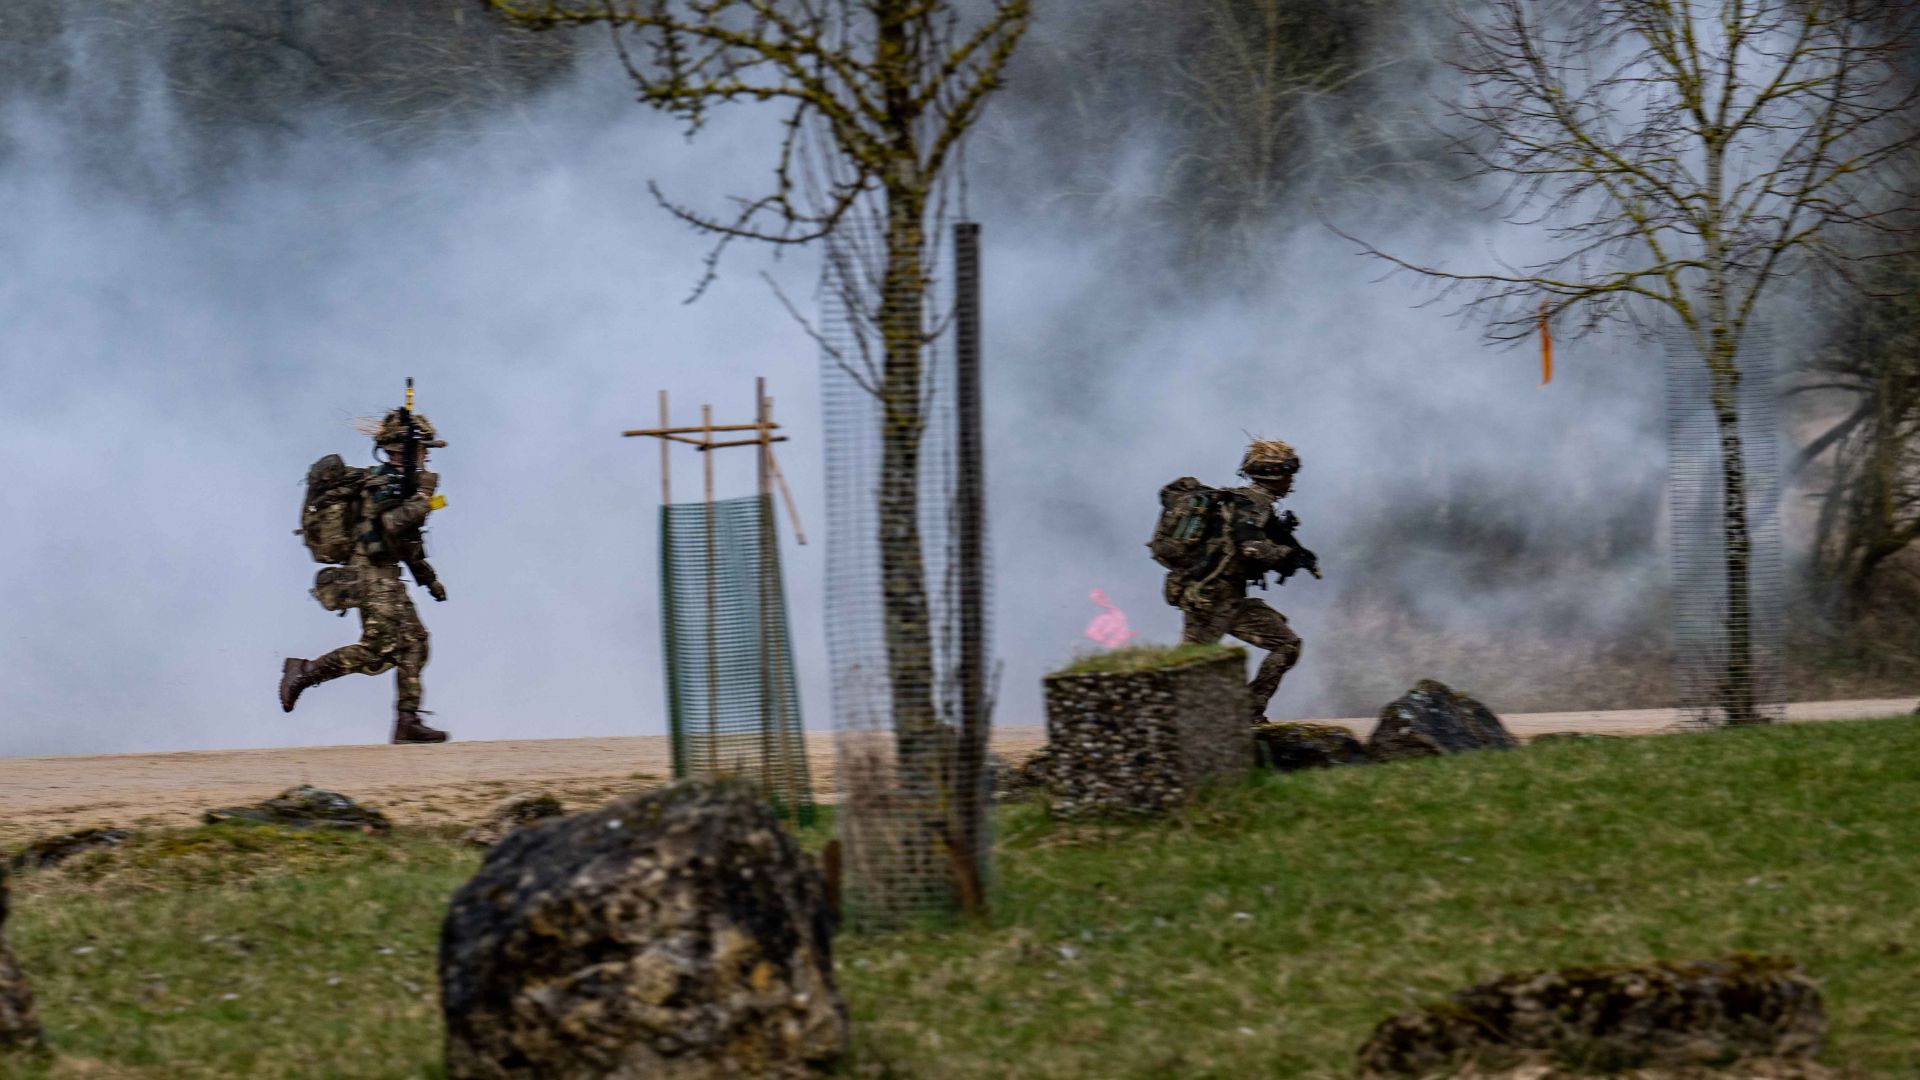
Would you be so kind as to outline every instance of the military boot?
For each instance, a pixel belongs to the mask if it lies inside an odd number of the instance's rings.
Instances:
[[[439,743],[447,741],[449,735],[445,731],[431,727],[420,720],[418,711],[397,710],[391,742],[395,744],[420,743]]]
[[[282,677],[279,684],[279,699],[285,712],[293,711],[298,698],[305,689],[345,673],[330,655],[314,660],[291,658],[284,661]]]

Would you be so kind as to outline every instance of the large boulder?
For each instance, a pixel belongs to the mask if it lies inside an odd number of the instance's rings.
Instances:
[[[1452,994],[1445,1001],[1383,1020],[1360,1052],[1361,1073],[1369,1077],[1420,1077],[1448,1075],[1466,1062],[1488,1063],[1530,1053],[1550,1054],[1555,1065],[1582,1070],[1610,1071],[1646,1067],[1691,1067],[1752,1058],[1802,1060],[1816,1053],[1825,1030],[1820,992],[1790,959],[1739,955],[1723,960],[1525,972],[1506,975]]]
[[[350,830],[371,833],[388,831],[391,826],[385,815],[378,810],[359,803],[347,796],[308,785],[299,785],[276,797],[254,805],[206,810],[202,819],[208,824],[258,825],[267,824],[299,829],[317,828]]]
[[[1431,756],[1477,750],[1513,748],[1519,744],[1487,707],[1463,693],[1456,692],[1436,680],[1426,679],[1417,683],[1408,693],[1384,707],[1368,744],[1373,757],[1384,760]]]
[[[7,944],[4,931],[9,908],[8,869],[5,864],[0,864],[0,1051],[39,1048],[42,1044],[42,1034],[32,994],[27,982]]]
[[[564,808],[555,796],[543,793],[523,792],[510,797],[499,804],[482,820],[467,831],[463,838],[469,843],[483,847],[490,847],[520,828],[550,818],[564,815]]]
[[[1365,764],[1373,761],[1365,746],[1351,731],[1337,725],[1300,722],[1265,722],[1253,726],[1257,764],[1282,771],[1292,771],[1352,764]]]
[[[447,1033],[447,1070],[453,1080],[636,1078],[683,1080],[728,1077],[795,1077],[842,1054],[847,1042],[847,1015],[832,978],[831,927],[824,877],[781,826],[757,789],[740,781],[688,781],[515,831],[493,848],[478,873],[455,893],[444,924],[438,961]]]

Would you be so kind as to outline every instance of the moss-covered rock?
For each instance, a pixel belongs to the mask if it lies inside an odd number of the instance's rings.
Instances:
[[[16,870],[50,867],[82,853],[118,847],[132,835],[129,831],[116,828],[89,828],[37,839],[30,842],[7,861]]]
[[[1017,766],[1012,766],[996,755],[988,755],[993,769],[993,791],[995,799],[1010,799],[1049,790],[1053,756],[1051,747],[1041,746]]]
[[[1449,1077],[1466,1063],[1498,1064],[1519,1054],[1543,1054],[1561,1068],[1604,1072],[1643,1067],[1690,1067],[1732,1063],[1744,1058],[1805,1059],[1817,1051],[1826,1028],[1819,989],[1789,959],[1740,955],[1721,960],[1523,972],[1502,976],[1455,993],[1441,1002],[1382,1021],[1359,1054],[1363,1077]]]
[[[648,1077],[702,1080],[741,1077],[798,1078],[845,1052],[848,1019],[833,980],[830,920],[824,876],[780,825],[759,790],[743,781],[686,781],[514,832],[492,848],[479,872],[453,895],[442,933],[439,960],[449,1076],[457,1080]]]
[[[1366,764],[1373,760],[1363,743],[1350,731],[1337,725],[1296,722],[1268,722],[1253,726],[1257,764],[1282,771],[1290,771],[1355,764]]]
[[[348,796],[302,784],[275,797],[252,806],[211,809],[202,814],[206,824],[257,825],[277,825],[294,829],[326,828],[352,830],[371,833],[388,831],[392,824],[382,812],[359,803]]]
[[[1565,731],[1539,734],[1528,739],[1528,745],[1550,745],[1566,743],[1578,743],[1614,740],[1621,736],[1591,732]]]
[[[564,815],[565,811],[557,798],[549,794],[526,792],[509,797],[494,808],[485,819],[475,825],[464,834],[463,839],[469,843],[484,847],[491,847],[516,830],[543,820]]]

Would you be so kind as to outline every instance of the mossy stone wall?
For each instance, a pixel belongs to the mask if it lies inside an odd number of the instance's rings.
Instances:
[[[1244,650],[1230,649],[1214,655],[1141,670],[1055,673],[1044,680],[1050,761],[1048,772],[1055,815],[1063,817],[1156,814],[1185,803],[1207,781],[1244,774],[1253,758]]]

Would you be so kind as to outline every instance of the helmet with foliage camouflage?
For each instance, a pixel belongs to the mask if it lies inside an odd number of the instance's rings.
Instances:
[[[1248,446],[1241,463],[1240,474],[1251,479],[1276,479],[1292,475],[1300,469],[1300,462],[1297,454],[1288,443],[1275,439],[1257,439]]]
[[[388,412],[381,420],[372,435],[376,444],[383,448],[392,447],[396,448],[403,447],[408,440],[408,430],[402,409],[396,408]],[[414,411],[412,417],[414,425],[421,439],[421,446],[435,448],[446,447],[446,442],[435,437],[437,432],[424,415]]]

